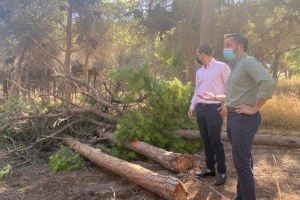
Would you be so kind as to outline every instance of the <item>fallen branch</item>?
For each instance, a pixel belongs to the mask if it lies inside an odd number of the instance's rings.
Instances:
[[[69,123],[62,128],[55,132],[47,136],[45,136],[42,138],[36,141],[32,144],[31,144],[29,148],[31,148],[37,144],[44,141],[48,139],[52,139],[56,137],[60,134],[64,132],[70,127],[75,124],[82,121],[83,120],[76,120],[74,121],[70,123]]]
[[[14,121],[16,120],[5,123],[3,126],[0,127],[0,132],[1,132],[7,129],[13,124],[16,122]]]
[[[71,114],[76,114],[76,115],[80,114],[91,113],[96,115],[109,121],[113,123],[116,123],[117,121],[118,120],[114,117],[99,110],[97,110],[93,108],[74,108],[76,109],[71,109],[66,111]]]
[[[90,98],[91,98],[97,102],[104,105],[105,106],[106,106],[118,112],[118,113],[122,113],[122,111],[116,106],[108,102],[94,96],[86,92],[80,91],[80,93]]]
[[[100,122],[96,120],[89,118],[85,117],[81,119],[83,119],[83,120],[94,124],[98,126],[99,127],[103,128],[104,127],[110,129],[115,128],[111,125],[103,122]]]
[[[115,157],[110,156],[104,153],[99,149],[97,149],[73,139],[67,138],[62,140],[64,144],[65,144],[75,151],[96,164],[101,167],[128,179],[128,180],[149,190],[168,200],[187,200],[187,192],[184,185],[180,180],[176,178],[171,176],[167,176],[159,174],[144,168],[136,164],[131,163],[127,162]]]
[[[59,117],[66,115],[66,113],[60,112],[62,113],[58,113],[52,114],[53,113],[46,114],[30,115],[26,116],[12,117],[6,118],[6,120],[12,120],[16,121],[30,119],[48,118],[52,118]]]

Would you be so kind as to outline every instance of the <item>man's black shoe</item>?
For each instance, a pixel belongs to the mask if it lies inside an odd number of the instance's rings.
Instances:
[[[210,170],[206,169],[200,172],[196,172],[195,175],[197,177],[202,177],[203,178],[209,176],[215,176],[216,175],[215,171]]]
[[[218,174],[218,176],[216,178],[214,185],[217,186],[223,185],[225,183],[227,176],[226,178],[226,174]]]

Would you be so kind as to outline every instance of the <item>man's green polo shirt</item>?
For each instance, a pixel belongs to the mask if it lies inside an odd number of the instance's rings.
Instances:
[[[266,70],[261,63],[254,58],[249,56],[245,52],[243,54],[235,58],[231,66],[231,73],[228,82],[227,86],[226,99],[226,103],[227,107],[235,107],[241,104],[245,104],[251,106],[255,105],[256,100],[261,99],[267,99],[271,98],[275,88],[275,83],[273,79]]]

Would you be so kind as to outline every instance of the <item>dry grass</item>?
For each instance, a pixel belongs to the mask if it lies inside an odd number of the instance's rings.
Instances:
[[[287,80],[280,80],[278,84],[276,89],[276,93],[271,100],[270,99],[264,107],[262,112],[263,118],[263,126],[267,128],[278,129],[291,130],[295,130],[300,131],[300,77],[289,81]]]
[[[282,94],[297,95],[299,98],[300,94],[300,77],[296,77],[290,80],[279,80],[279,81],[276,88],[276,93],[278,94]]]
[[[280,95],[276,95],[270,100],[267,103],[264,107],[262,112],[263,118],[263,126],[270,128],[280,128],[285,129],[300,130],[300,101],[299,97],[290,95],[278,94]]]

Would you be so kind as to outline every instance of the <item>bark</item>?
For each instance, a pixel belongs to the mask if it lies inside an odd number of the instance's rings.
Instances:
[[[278,81],[278,75],[279,69],[280,59],[281,53],[275,53],[274,61],[273,70],[273,77],[276,82]]]
[[[97,86],[97,80],[98,72],[95,68],[93,75],[93,84],[96,89]]]
[[[172,170],[170,171],[178,172],[180,173],[192,168],[194,159],[192,155],[170,152],[160,148],[156,147],[144,142],[140,141],[134,141],[123,145],[125,146],[125,147],[140,154],[144,155],[149,158],[160,164],[167,169]],[[113,134],[108,135],[110,141],[114,142]]]
[[[67,16],[66,35],[66,44],[65,59],[64,64],[65,68],[65,72],[66,76],[70,76],[71,74],[71,62],[72,44],[72,17],[73,11],[71,5],[70,0],[69,1],[67,8]],[[70,82],[66,82],[65,85],[64,92],[65,98],[69,101],[71,101],[72,97],[72,92],[71,94],[72,87]]]
[[[253,143],[253,144],[257,145],[276,146],[281,147],[296,148],[300,148],[300,138],[296,138],[284,136],[261,134],[258,133],[255,137]],[[178,130],[173,133],[181,137],[188,139],[193,139],[191,140],[199,139],[201,138],[198,130]],[[225,141],[229,141],[229,140],[226,133],[222,133],[222,140]],[[165,133],[170,134],[170,131]]]
[[[25,99],[26,98],[30,98],[30,89],[29,78],[30,80],[29,75],[29,69],[27,66],[26,71],[25,77],[25,81],[24,88],[29,92],[24,92],[23,94]]]
[[[24,47],[23,46],[20,50],[19,54],[17,55],[16,62],[16,70],[13,77],[13,82],[11,87],[10,94],[11,96],[16,97],[19,95],[19,86],[21,82],[21,70],[25,55],[26,51],[26,48]]]
[[[54,79],[51,81],[53,82],[53,86],[52,91],[54,102],[57,103],[57,87],[56,80]]]
[[[187,57],[188,69],[188,78],[191,82],[193,85],[195,82],[196,64],[195,65],[196,48],[198,41],[198,37],[195,37],[195,34],[193,34],[192,23],[193,15],[194,14],[189,11],[193,9],[190,7],[194,5],[191,4],[185,14],[186,16],[186,22],[185,22],[183,34],[184,34],[184,43],[183,43]],[[185,81],[187,80],[182,80]]]
[[[7,79],[5,79],[2,81],[3,89],[3,99],[6,100],[8,96],[8,89],[9,91],[8,83]]]
[[[193,156],[190,155],[171,152],[165,150],[151,145],[141,141],[134,141],[125,145],[126,147],[127,148],[146,156],[150,158],[160,164],[164,167],[172,171],[176,172],[180,172],[180,173],[192,168],[193,166]]]
[[[206,44],[211,45],[213,26],[214,8],[214,0],[202,0],[202,7],[201,24],[200,43],[202,44]]]
[[[84,80],[83,78],[84,82],[85,82],[89,85],[89,62],[90,56],[92,52],[93,48],[92,47],[92,45],[87,52],[85,59],[83,72],[84,74]],[[88,92],[88,88],[84,88],[84,91]]]
[[[117,174],[124,177],[130,181],[151,191],[166,199],[173,200],[186,200],[188,194],[183,183],[178,179],[174,177],[162,175],[149,170],[142,167],[136,164],[131,163],[127,162],[115,157],[110,156],[104,153],[100,149],[96,149],[86,144],[80,142],[73,139],[65,138],[67,139],[63,139],[63,143],[67,145],[76,152],[95,163],[97,165],[107,170]]]

